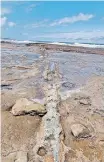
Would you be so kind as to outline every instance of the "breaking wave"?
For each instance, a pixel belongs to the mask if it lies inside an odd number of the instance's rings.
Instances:
[[[41,41],[32,41],[26,40],[22,41],[18,40],[6,39],[2,39],[0,40],[4,42],[15,43],[19,43],[23,44],[30,43],[42,43],[49,44],[62,45],[70,46],[83,47],[96,48],[104,48],[104,44],[100,44],[86,43],[78,43],[64,42],[55,42]]]
[[[104,44],[95,44],[81,43],[67,43],[55,42],[51,42],[53,43],[48,43],[51,44],[61,45],[72,46],[83,47],[96,48],[104,48]]]
[[[27,40],[22,41],[18,40],[6,39],[1,39],[1,41],[11,43],[24,43],[22,44],[29,43],[35,43],[35,42]]]

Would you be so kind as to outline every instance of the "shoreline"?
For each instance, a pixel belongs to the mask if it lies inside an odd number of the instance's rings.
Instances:
[[[21,43],[23,44],[19,43],[3,42],[1,42],[1,48],[5,48],[6,46],[10,46],[11,48],[15,46],[17,47],[21,47],[24,46],[28,48],[31,48],[29,47],[33,48],[33,51],[35,47],[42,51],[42,50],[45,51],[43,50],[47,51],[51,51],[55,52],[53,51],[60,52],[71,52],[80,53],[91,54],[95,54],[104,55],[104,48],[97,48],[85,47],[77,46],[61,45],[51,44],[47,43],[49,44],[45,43]]]

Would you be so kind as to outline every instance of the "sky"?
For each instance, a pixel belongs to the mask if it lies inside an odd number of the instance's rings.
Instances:
[[[14,1],[16,2],[10,1],[6,1],[1,3],[1,24],[2,38],[7,38],[21,40],[47,41],[60,42],[78,42],[99,43],[104,43],[104,1],[99,2],[97,1],[93,2],[89,1],[83,2],[85,1],[76,2],[78,1],[72,1],[74,2],[68,1],[64,2],[64,1],[30,1]]]

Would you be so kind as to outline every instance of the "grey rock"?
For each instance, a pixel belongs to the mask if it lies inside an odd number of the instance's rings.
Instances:
[[[63,84],[62,82],[62,87],[64,87],[70,89],[75,88],[75,84],[73,83],[68,82],[64,82]]]

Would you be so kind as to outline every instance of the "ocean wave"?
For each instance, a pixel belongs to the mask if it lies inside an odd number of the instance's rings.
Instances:
[[[47,43],[50,44],[61,45],[72,46],[83,47],[96,48],[104,48],[104,44],[99,45],[101,44],[95,44],[81,43],[67,43],[69,42],[65,43],[57,42],[53,42],[51,43]]]
[[[42,42],[43,43],[48,44],[62,45],[67,46],[83,47],[96,48],[104,48],[104,44],[100,44],[86,43],[80,43],[74,42],[76,43],[62,42],[50,42],[46,41],[48,42],[43,41]],[[41,43],[41,42],[37,41],[32,41],[26,40],[22,41],[18,40],[6,39],[1,39],[0,41],[12,43],[17,43],[17,44],[19,43],[23,44],[30,43]]]
[[[72,44],[75,46],[83,47],[96,48],[104,48],[104,45],[94,44],[89,44],[77,43]]]
[[[47,44],[51,44],[62,45],[67,45],[69,44],[58,42],[52,42]]]
[[[11,43],[24,43],[22,44],[31,43],[35,43],[35,42],[27,40],[22,41],[18,40],[14,40],[10,39],[12,40],[6,39],[1,39],[0,41]]]

